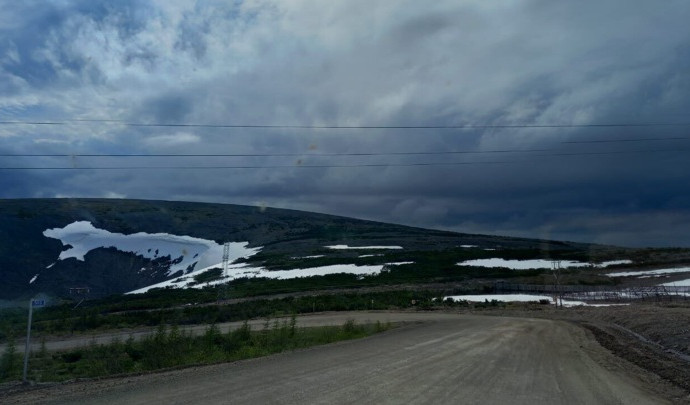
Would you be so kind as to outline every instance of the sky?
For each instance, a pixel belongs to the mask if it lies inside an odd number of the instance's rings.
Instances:
[[[690,7],[686,0],[657,2],[629,0],[558,2],[539,0],[489,2],[485,1],[348,0],[146,1],[24,1],[0,0],[0,198],[98,197],[156,199],[243,204],[304,210],[452,231],[639,246],[690,246]]]

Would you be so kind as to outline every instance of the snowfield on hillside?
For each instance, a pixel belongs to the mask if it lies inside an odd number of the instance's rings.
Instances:
[[[356,246],[352,247],[347,245],[330,245],[324,247],[335,250],[343,250],[366,249],[384,249],[399,250],[404,248],[400,246]]]
[[[307,256],[300,257],[298,256],[292,257],[290,258],[294,260],[309,259],[322,258],[326,256],[324,255],[311,255]]]
[[[496,301],[509,302],[537,302],[541,300],[547,300],[550,302],[554,298],[546,295],[513,294],[485,294],[483,295],[461,295],[447,296],[443,297],[443,301],[450,299],[454,301],[459,301],[480,302],[496,300]]]
[[[42,234],[47,237],[60,240],[68,248],[60,253],[58,260],[73,258],[80,261],[84,261],[84,256],[90,251],[100,248],[114,248],[120,251],[132,253],[150,259],[159,259],[169,257],[169,268],[167,274],[171,275],[180,270],[187,271],[197,268],[204,268],[222,261],[223,251],[223,245],[210,240],[186,236],[181,236],[164,233],[156,233],[152,234],[141,232],[127,235],[120,233],[115,233],[94,227],[90,221],[78,221],[61,228],[46,229]],[[261,248],[247,248],[248,242],[232,242],[230,246],[230,261],[253,255],[258,252]]]
[[[469,260],[457,263],[458,266],[468,266],[492,268],[508,268],[514,270],[543,269],[551,269],[554,265],[554,261],[542,259],[522,260],[508,260],[500,258],[483,259]],[[631,260],[620,260],[604,262],[598,264],[564,260],[556,261],[562,268],[570,268],[593,267],[600,268],[614,265],[631,264]]]
[[[486,301],[491,302],[492,300],[504,302],[537,302],[543,300],[547,301],[552,304],[555,304],[554,297],[545,295],[515,294],[491,294],[487,295],[465,295],[447,296],[443,298],[444,300],[451,299],[455,301],[482,302]],[[600,307],[607,306],[630,305],[628,304],[618,304],[602,303],[598,304],[568,299],[563,299],[561,304],[565,307],[582,306],[587,306]]]
[[[623,265],[632,264],[633,262],[632,260],[626,259],[624,260],[618,260],[608,261],[597,264],[595,264],[595,267],[608,267],[616,265]]]
[[[493,267],[506,268],[516,270],[539,269],[551,269],[554,263],[550,260],[537,259],[533,260],[507,260],[500,258],[491,258],[489,259],[482,259],[470,260],[458,263],[459,266],[469,266],[493,268]],[[560,264],[562,268],[580,267],[585,267],[589,265],[588,263],[584,263],[571,261],[561,261]]]
[[[670,274],[677,273],[681,273],[690,272],[690,267],[683,267],[679,268],[671,268],[648,270],[644,270],[624,272],[619,272],[609,273],[605,275],[612,277],[626,277],[635,276],[639,278],[650,277],[658,277]]]
[[[379,274],[387,266],[392,266],[408,264],[412,264],[414,262],[398,262],[379,265],[371,265],[359,266],[352,264],[340,264],[302,269],[282,270],[276,270],[270,271],[260,267],[250,267],[243,264],[236,264],[228,266],[228,274],[224,277],[208,282],[198,284],[194,284],[194,277],[214,268],[222,268],[222,263],[192,272],[184,276],[146,287],[126,293],[131,294],[144,293],[153,288],[163,288],[167,287],[180,288],[201,288],[212,285],[222,284],[238,278],[256,278],[287,279],[345,273],[359,275],[359,276]]]
[[[686,279],[684,280],[680,280],[678,281],[665,283],[661,284],[662,286],[679,287],[690,287],[690,279]]]

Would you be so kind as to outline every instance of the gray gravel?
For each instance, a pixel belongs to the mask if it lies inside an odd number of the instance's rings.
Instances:
[[[221,404],[238,403],[313,404],[369,403],[500,404],[645,404],[670,403],[662,398],[664,386],[640,369],[613,356],[596,344],[588,333],[579,327],[560,321],[451,314],[419,313],[352,313],[348,314],[327,314],[306,318],[301,324],[339,323],[341,319],[353,318],[360,322],[382,317],[386,320],[425,320],[361,340],[345,342],[248,361],[179,370],[147,375],[59,385],[23,393],[6,399],[14,403],[87,404]]]

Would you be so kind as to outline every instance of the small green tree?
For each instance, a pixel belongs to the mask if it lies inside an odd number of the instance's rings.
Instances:
[[[216,324],[211,324],[207,329],[204,334],[204,340],[206,345],[208,349],[212,350],[216,346],[222,345],[223,340],[223,336],[220,330]]]
[[[348,319],[343,325],[342,329],[347,335],[351,335],[355,333],[356,331],[356,324],[354,319]]]
[[[249,325],[247,320],[245,320],[242,325],[242,326],[235,330],[229,333],[233,342],[241,343],[243,344],[249,342],[251,339],[251,328]]]

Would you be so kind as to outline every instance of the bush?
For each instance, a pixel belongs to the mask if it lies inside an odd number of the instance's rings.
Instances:
[[[343,332],[348,335],[350,335],[356,332],[356,325],[354,320],[353,319],[349,319],[344,323],[343,328]]]
[[[81,350],[74,350],[76,351],[71,351],[63,353],[61,356],[62,360],[66,363],[75,363],[83,358],[83,354]]]
[[[195,336],[180,330],[175,326],[168,328],[160,326],[154,334],[137,341],[131,336],[124,342],[114,339],[108,344],[97,344],[94,340],[88,346],[65,352],[33,356],[30,379],[44,381],[59,381],[73,378],[94,377],[159,369],[183,365],[202,364],[230,361],[261,356],[286,350],[306,347],[361,337],[388,329],[390,324],[357,325],[354,320],[347,320],[343,325],[308,328],[297,328],[296,315],[282,320],[267,318],[263,330],[253,332],[246,320],[238,329],[222,334],[216,325],[210,325],[202,335]],[[0,377],[5,380],[20,378],[20,358],[15,352],[14,345],[9,345],[0,359]]]

